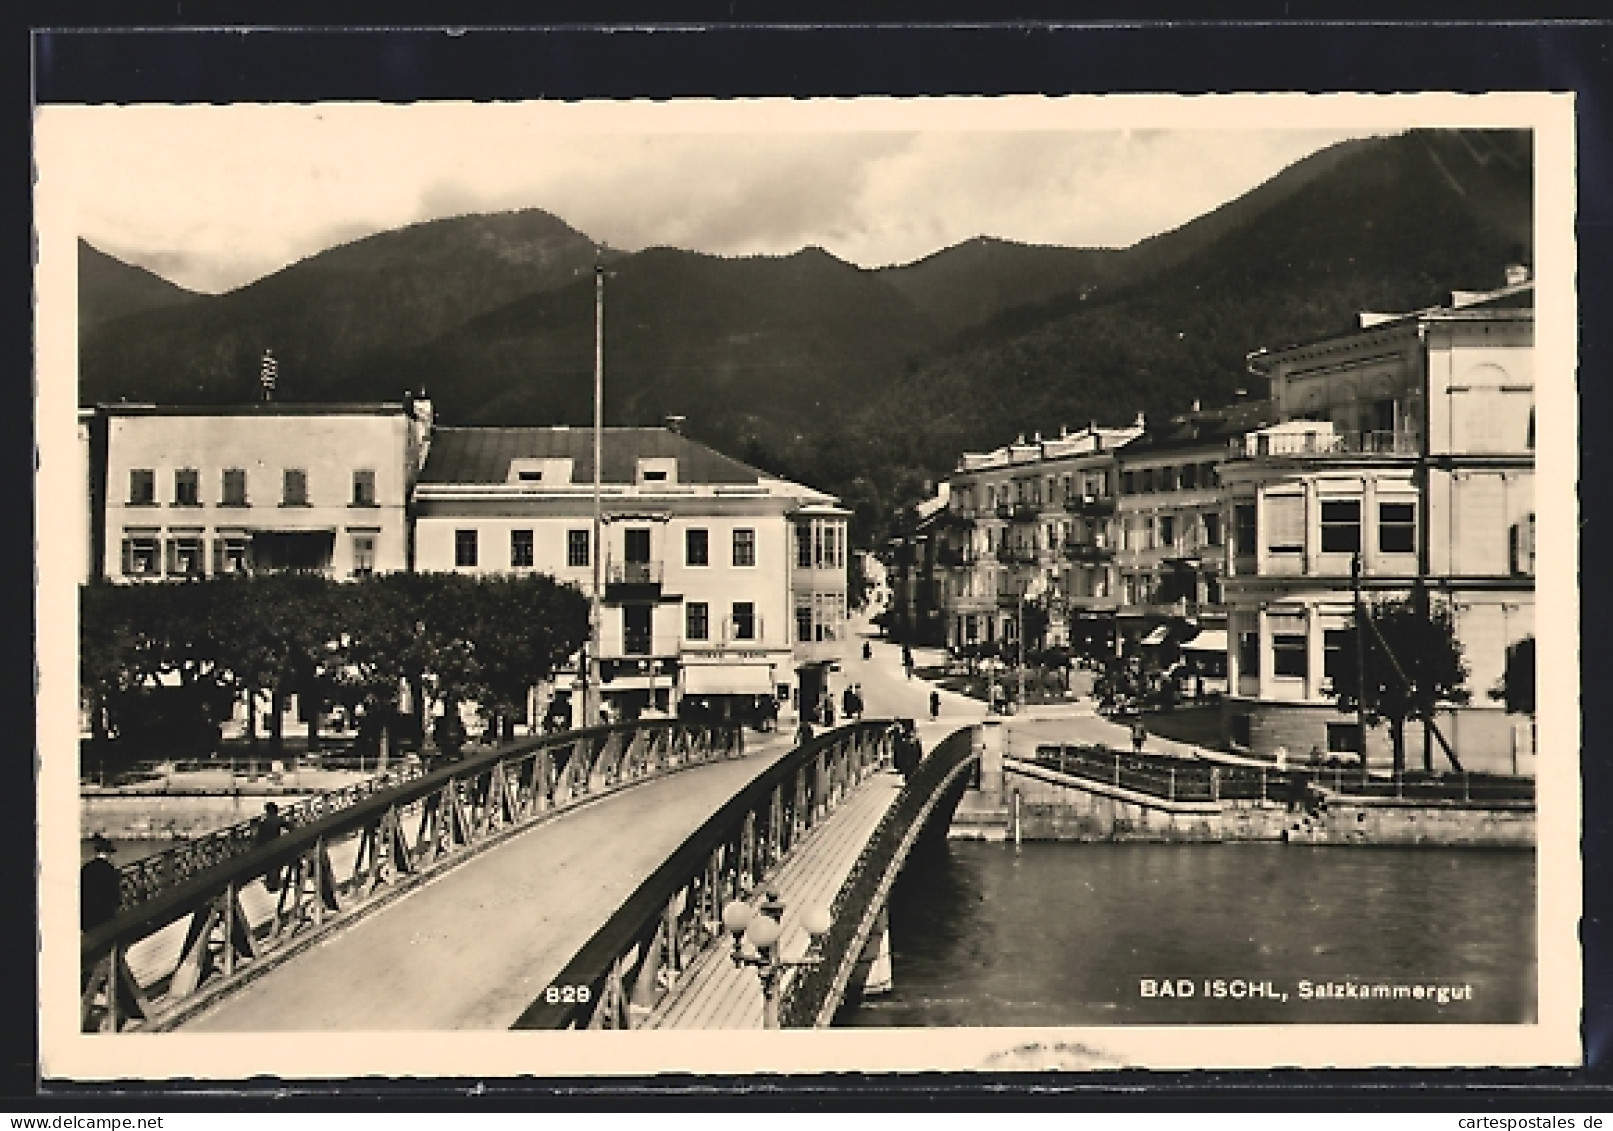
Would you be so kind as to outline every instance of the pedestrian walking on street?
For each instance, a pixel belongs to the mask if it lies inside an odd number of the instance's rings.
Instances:
[[[1141,754],[1147,737],[1147,732],[1140,719],[1133,722],[1132,726],[1131,735],[1134,753]]]
[[[91,838],[95,855],[82,866],[80,877],[81,911],[81,928],[87,932],[115,916],[121,901],[118,870],[110,859],[116,849],[111,841],[103,835],[97,834]]]
[[[872,650],[871,643],[865,640],[862,646],[862,658],[866,661],[871,660],[872,656]]]
[[[929,699],[930,713],[932,721],[938,719],[940,713],[941,703],[941,699],[938,690],[932,690]]]
[[[912,652],[909,646],[904,644],[902,650],[902,663],[906,674],[906,678],[911,680],[914,668],[914,660]]]
[[[842,701],[842,714],[848,720],[854,719],[856,712],[856,702],[855,685],[848,685],[843,692]]]

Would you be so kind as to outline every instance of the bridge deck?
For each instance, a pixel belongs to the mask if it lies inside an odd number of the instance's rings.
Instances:
[[[504,844],[472,858],[265,973],[187,1023],[184,1029],[234,1031],[507,1029],[628,897],[714,810],[791,748],[782,735],[750,745],[746,757],[695,767],[621,791],[538,824]]]
[[[780,953],[786,958],[798,957],[806,949],[807,936],[800,922],[806,911],[815,906],[829,907],[868,840],[901,790],[903,779],[894,771],[879,771],[862,783],[822,826],[818,826],[782,866],[772,881],[785,905]],[[735,968],[726,945],[707,950],[645,1022],[645,1027],[720,1029],[762,1028],[763,1006],[758,976],[752,968]]]

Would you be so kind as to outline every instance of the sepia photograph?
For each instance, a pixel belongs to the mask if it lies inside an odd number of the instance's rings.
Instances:
[[[1580,833],[1572,96],[1428,95],[49,105],[37,107],[41,1044],[45,1076],[71,1080],[359,1076],[1578,1064]]]

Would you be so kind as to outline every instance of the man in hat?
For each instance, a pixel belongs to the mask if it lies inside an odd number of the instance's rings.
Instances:
[[[110,919],[118,912],[121,900],[118,871],[110,859],[115,851],[114,844],[100,833],[93,835],[91,842],[95,855],[82,866],[80,882],[81,894],[81,925],[83,930],[89,931]]]

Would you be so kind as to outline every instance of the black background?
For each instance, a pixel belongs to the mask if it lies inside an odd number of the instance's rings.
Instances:
[[[867,1109],[1162,1108],[1607,1112],[1613,1087],[1613,931],[1609,917],[1613,849],[1607,716],[1599,708],[1613,619],[1598,579],[1608,559],[1606,502],[1610,300],[1608,266],[1613,260],[1613,135],[1608,122],[1613,30],[1606,22],[1516,20],[1517,6],[1464,4],[1459,23],[1409,4],[1353,5],[1352,23],[1324,4],[1246,4],[1240,21],[1166,22],[1185,14],[1155,5],[1015,5],[1022,22],[1003,24],[1003,9],[859,5],[863,26],[835,26],[822,5],[556,5],[519,12],[548,26],[513,28],[511,6],[493,3],[279,4],[45,3],[10,19],[0,70],[6,88],[8,203],[0,222],[8,255],[2,456],[6,461],[5,660],[6,749],[0,750],[0,796],[7,807],[0,898],[5,903],[0,1009],[0,1109],[72,1112],[201,1109],[417,1110],[431,1107],[569,1109],[730,1105],[759,1110]],[[1577,92],[1580,348],[1582,641],[1584,833],[1585,1070],[1520,1072],[1160,1073],[1078,1076],[607,1081],[428,1081],[89,1086],[37,1082],[34,903],[32,642],[31,483],[30,124],[31,102],[258,101],[899,95],[1260,91],[1569,90]]]

